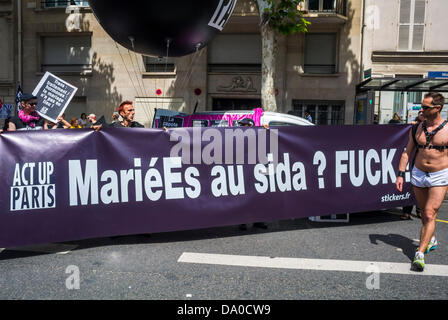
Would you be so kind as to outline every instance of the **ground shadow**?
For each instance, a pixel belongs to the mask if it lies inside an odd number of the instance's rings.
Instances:
[[[382,235],[380,234],[371,234],[369,236],[371,243],[377,245],[379,241],[389,245],[393,246],[402,250],[403,254],[407,256],[411,262],[413,259],[415,254],[416,246],[413,240],[401,235],[395,234]]]
[[[291,231],[297,231],[311,229],[333,228],[344,227],[392,222],[401,220],[398,216],[387,211],[371,211],[373,212],[354,213],[350,214],[350,221],[347,223],[323,222],[315,222],[311,221],[307,218],[300,218],[283,220],[268,222],[268,229],[255,228],[250,224],[246,231],[239,230],[239,225],[235,225],[200,229],[165,232],[154,233],[150,234],[130,235],[115,237],[106,237],[72,241],[62,242],[64,244],[70,244],[78,246],[73,251],[95,248],[106,246],[160,243],[183,242],[240,236],[244,236],[267,233]],[[52,253],[6,250],[0,254],[0,260],[6,260],[50,254]],[[406,243],[401,247],[404,253],[409,256],[409,247],[412,246],[402,239],[401,241],[390,241],[390,244],[399,243]],[[372,244],[379,240],[389,244],[387,236],[375,235],[371,235]]]

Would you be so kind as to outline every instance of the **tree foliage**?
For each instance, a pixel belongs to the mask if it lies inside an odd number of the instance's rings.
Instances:
[[[302,13],[299,9],[299,4],[305,0],[260,0],[266,3],[265,4],[262,15],[262,25],[267,24],[274,30],[284,35],[291,35],[300,32],[307,32],[307,26],[311,23],[303,18]]]

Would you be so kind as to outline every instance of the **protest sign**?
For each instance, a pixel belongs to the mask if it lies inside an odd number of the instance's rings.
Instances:
[[[75,94],[77,90],[77,88],[63,80],[48,72],[46,72],[42,79],[34,90],[33,95],[37,97],[37,107],[36,111],[44,118],[56,123],[58,116],[62,115]]]

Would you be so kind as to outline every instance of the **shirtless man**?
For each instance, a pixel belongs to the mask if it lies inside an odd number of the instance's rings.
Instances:
[[[414,138],[410,129],[409,138],[406,148],[401,157],[398,170],[398,176],[396,182],[396,189],[401,192],[403,188],[405,170],[407,165],[413,154],[414,150],[417,150],[414,167],[412,171],[412,175],[411,182],[418,205],[423,210],[422,215],[422,227],[420,237],[420,244],[412,263],[413,268],[419,271],[423,271],[424,267],[424,254],[429,252],[437,247],[438,243],[434,236],[436,220],[438,211],[441,206],[446,194],[448,185],[448,128],[447,121],[441,117],[440,113],[445,101],[444,97],[440,93],[430,92],[423,97],[422,108],[425,119],[418,127]]]

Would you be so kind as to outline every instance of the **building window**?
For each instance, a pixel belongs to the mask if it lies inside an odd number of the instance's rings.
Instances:
[[[256,108],[261,108],[261,99],[241,98],[213,98],[212,103],[212,110],[215,111],[238,110],[252,110]]]
[[[43,72],[47,71],[54,72],[84,72],[92,70],[92,60],[91,39],[91,35],[85,35],[83,36],[46,36],[42,37],[42,58],[41,71]]]
[[[334,0],[308,0],[308,10],[310,11],[327,12],[331,12],[335,11],[336,7],[336,1]]]
[[[261,72],[262,52],[261,36],[258,34],[254,34],[236,35],[232,34],[230,35],[219,35],[208,45],[208,72],[215,72],[242,73],[247,72]]]
[[[401,0],[400,3],[399,28],[399,32],[398,49],[404,51],[423,51],[425,18],[425,0]]]
[[[170,73],[174,73],[175,71],[175,62],[173,57],[156,57],[144,56],[143,59],[144,59],[145,67],[146,72],[155,73],[163,73],[165,72]]]
[[[344,102],[340,101],[312,101],[292,100],[293,110],[288,113],[301,117],[305,117],[305,111],[309,111],[311,115],[314,124],[319,125],[344,125],[344,117],[345,113]]]
[[[70,5],[87,6],[89,6],[88,1],[89,0],[42,0],[42,6],[45,8],[57,8],[66,7]]]
[[[336,72],[336,33],[309,33],[305,35],[305,51],[304,72],[312,74],[332,74]]]

